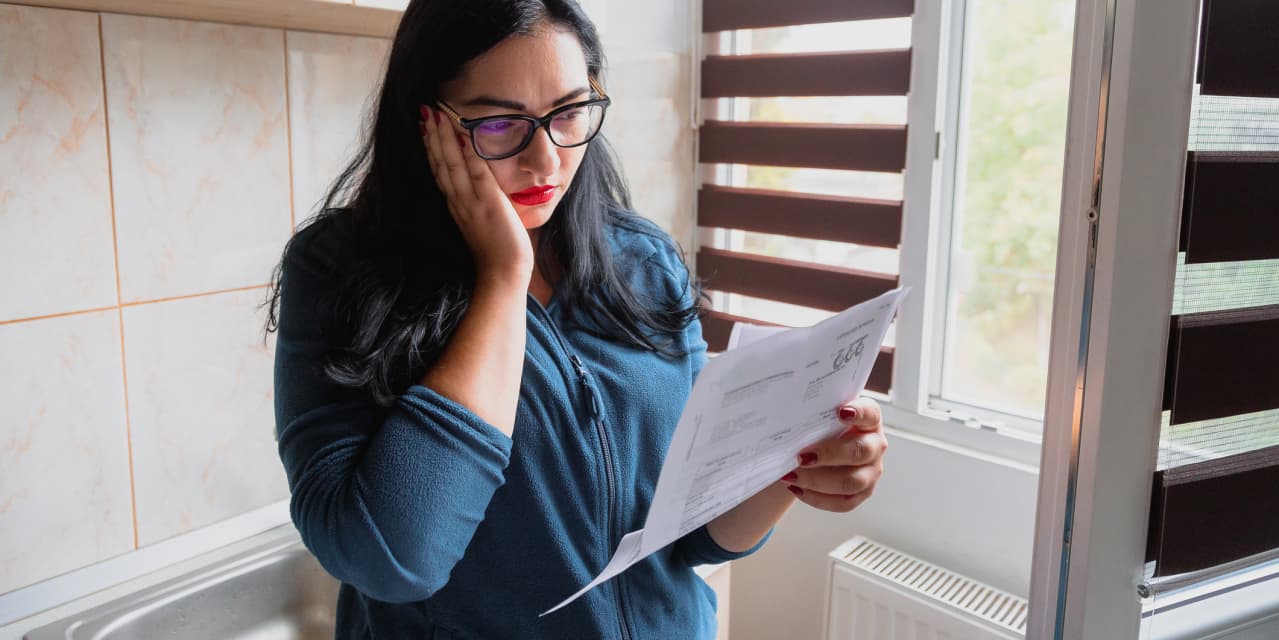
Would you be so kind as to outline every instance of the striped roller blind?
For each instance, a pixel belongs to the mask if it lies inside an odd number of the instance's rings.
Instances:
[[[1279,548],[1279,187],[1279,6],[1273,0],[1204,0],[1196,84],[1187,159],[1177,275],[1166,364],[1161,457],[1153,489],[1148,559],[1156,561],[1156,577],[1196,571]]]
[[[699,132],[699,162],[901,174],[905,166],[907,133],[905,125],[706,120]],[[698,192],[698,226],[894,249],[901,243],[902,201],[704,183]],[[905,96],[909,90],[911,51],[907,49],[772,54],[708,55],[701,63],[701,98],[727,98]],[[769,256],[705,246],[697,253],[697,269],[708,289],[832,312],[839,311],[898,286],[898,275],[811,262],[784,255]],[[703,29],[706,33],[905,17],[912,15],[914,0],[704,0]],[[701,320],[712,351],[723,350],[734,321],[774,324],[760,318],[745,318],[713,309]],[[867,388],[887,393],[891,378],[893,349],[885,346],[877,360]]]

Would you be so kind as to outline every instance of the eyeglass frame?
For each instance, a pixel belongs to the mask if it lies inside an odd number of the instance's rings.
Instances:
[[[545,128],[551,143],[560,148],[574,148],[590,143],[601,131],[608,108],[611,104],[611,98],[599,87],[594,78],[588,78],[589,84],[598,97],[557,107],[541,118],[522,114],[502,114],[471,119],[463,118],[449,105],[441,99],[436,103],[455,120],[457,124],[467,130],[473,149],[480,158],[487,160],[499,160],[512,157],[524,151],[532,141],[538,130]],[[512,118],[520,119],[534,123],[529,133],[518,147],[510,153],[498,156],[488,157],[479,150],[474,134],[474,129],[486,121]],[[579,143],[568,145],[559,144],[551,133],[550,125],[554,117],[573,108],[580,108],[595,105],[603,105],[603,110],[598,128],[590,137]]]

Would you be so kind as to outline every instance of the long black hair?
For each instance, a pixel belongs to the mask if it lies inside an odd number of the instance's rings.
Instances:
[[[574,0],[412,0],[404,13],[392,43],[384,79],[358,151],[330,188],[319,212],[308,224],[331,221],[342,239],[344,258],[336,308],[343,340],[321,363],[325,377],[340,385],[362,389],[379,404],[390,405],[439,354],[466,310],[475,277],[473,260],[429,168],[418,128],[419,106],[437,101],[441,86],[458,75],[466,63],[512,35],[530,35],[542,24],[567,30],[578,37],[591,77],[602,83],[603,53],[596,29]],[[703,296],[699,282],[690,278],[687,297],[663,300],[636,295],[615,265],[608,241],[610,223],[660,237],[655,226],[630,212],[630,197],[618,165],[602,135],[588,144],[577,173],[549,221],[540,229],[535,254],[538,266],[557,265],[556,296],[588,314],[595,333],[637,347],[675,357],[683,355],[674,337],[699,315]],[[268,293],[266,333],[277,330],[283,260],[275,269]]]

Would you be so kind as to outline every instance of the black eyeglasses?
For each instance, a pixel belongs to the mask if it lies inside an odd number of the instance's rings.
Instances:
[[[600,131],[606,110],[612,100],[603,92],[592,77],[589,84],[600,97],[558,107],[542,118],[518,114],[500,115],[469,119],[463,118],[451,107],[441,100],[439,104],[457,123],[469,132],[473,148],[480,157],[487,160],[498,160],[513,156],[524,150],[530,143],[538,129],[545,128],[553,144],[566,148],[581,146],[591,141]]]

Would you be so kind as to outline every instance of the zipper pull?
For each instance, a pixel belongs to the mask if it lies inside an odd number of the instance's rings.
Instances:
[[[593,417],[597,419],[603,414],[603,409],[602,402],[594,386],[590,380],[590,375],[576,354],[571,354],[570,359],[577,371],[580,381],[590,397]]]
[[[579,379],[584,381],[586,378],[586,372],[580,360],[576,354],[570,354],[569,358],[575,369],[578,375]]]

